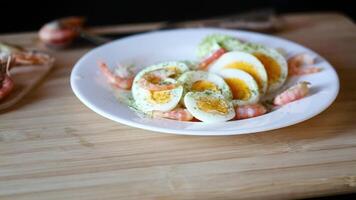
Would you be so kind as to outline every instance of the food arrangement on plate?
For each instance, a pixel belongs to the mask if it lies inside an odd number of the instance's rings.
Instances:
[[[182,121],[221,122],[256,117],[267,113],[279,107],[307,96],[309,91],[310,83],[306,82],[300,82],[287,89],[282,89],[289,77],[319,72],[322,68],[314,67],[315,57],[306,53],[297,54],[287,59],[282,52],[270,47],[240,40],[232,36],[219,34],[212,34],[204,38],[197,48],[197,55],[198,61],[171,61],[159,63],[146,67],[136,74],[131,66],[118,65],[113,70],[103,61],[98,62],[100,69],[114,89],[123,94],[120,99],[137,112],[145,116],[157,118],[165,118]]]

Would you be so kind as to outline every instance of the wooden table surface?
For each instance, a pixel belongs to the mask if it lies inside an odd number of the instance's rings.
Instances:
[[[285,29],[276,35],[295,41],[318,52],[335,66],[341,81],[341,89],[338,97],[331,107],[319,115],[305,122],[282,129],[254,134],[223,137],[210,137],[180,136],[151,132],[130,127],[105,119],[84,106],[75,96],[70,87],[69,78],[73,64],[91,48],[77,48],[53,52],[57,60],[54,70],[40,86],[18,105],[11,110],[0,115],[0,199],[33,199],[37,200],[62,199],[232,199],[246,198],[257,199],[263,198],[272,199],[299,198],[356,192],[356,29],[355,24],[343,15],[332,13],[318,13],[314,14],[298,14],[281,16],[285,22]],[[2,35],[0,40],[28,46],[33,45],[36,35],[33,33]]]

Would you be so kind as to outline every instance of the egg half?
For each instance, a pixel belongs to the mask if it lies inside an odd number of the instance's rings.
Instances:
[[[254,56],[248,53],[239,51],[231,51],[233,52],[228,52],[223,55],[211,65],[209,67],[209,71],[212,72],[219,74],[219,72],[223,70],[224,69],[238,69],[246,72],[252,76],[258,84],[259,91],[262,95],[263,94],[267,91],[268,82],[268,78],[267,73],[262,63]]]
[[[235,117],[235,113],[234,108],[231,102],[225,99],[223,95],[217,92],[207,91],[202,92],[189,92],[185,95],[184,99],[184,103],[189,112],[196,118],[204,122],[222,122],[227,121]]]
[[[259,89],[257,84],[253,77],[251,75],[244,71],[237,69],[224,69],[219,72],[219,74],[225,81],[228,85],[231,91],[233,96],[233,100],[232,101],[234,105],[240,105],[253,104],[258,102],[260,97]]]
[[[204,71],[188,71],[183,74],[179,77],[178,82],[183,86],[184,90],[184,94],[190,91],[196,92],[200,92],[208,90],[221,93],[224,97],[228,99],[232,99],[232,94],[229,88],[229,87],[223,79],[219,76],[213,73],[208,72]]]
[[[257,44],[249,43],[245,43],[244,46],[244,50],[249,53],[250,53],[256,57],[264,66],[267,73],[268,79],[268,92],[272,92],[277,90],[278,89],[283,85],[287,78],[288,72],[288,67],[287,62],[283,55],[282,55],[276,50],[272,48]]]
[[[144,112],[147,112],[155,110],[162,111],[169,111],[173,109],[177,106],[181,99],[183,94],[183,87],[178,85],[176,79],[184,72],[190,70],[185,63],[179,62],[164,62],[159,64],[148,67],[142,70],[135,76],[132,87],[132,94],[136,105],[138,109]],[[171,75],[163,81],[167,83],[177,84],[177,87],[171,90],[153,91],[148,90],[140,86],[139,81],[144,75],[153,71],[160,70],[161,74],[169,71],[171,74],[172,69],[177,72]]]

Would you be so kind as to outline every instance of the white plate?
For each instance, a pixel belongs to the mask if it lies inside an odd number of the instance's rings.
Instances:
[[[97,113],[107,118],[120,123],[135,127],[159,132],[192,135],[230,135],[250,133],[265,131],[289,126],[306,120],[318,114],[324,110],[333,102],[337,95],[339,90],[339,82],[337,74],[331,65],[324,59],[311,50],[288,40],[262,34],[243,31],[235,31],[231,30],[199,28],[200,29],[183,29],[145,33],[120,39],[96,48],[92,50],[81,58],[75,65],[71,75],[71,86],[75,94],[84,104]],[[317,65],[323,68],[321,72],[314,74],[302,76],[290,80],[286,86],[293,84],[300,80],[311,82],[312,84],[311,94],[305,98],[291,103],[277,110],[259,117],[243,120],[220,123],[208,124],[200,122],[182,122],[165,119],[161,119],[141,118],[124,104],[120,103],[109,88],[107,83],[100,71],[97,65],[97,60],[104,60],[111,64],[118,62],[125,64],[134,64],[138,66],[147,66],[154,63],[171,60],[196,60],[195,51],[199,42],[207,35],[214,33],[219,33],[228,34],[249,41],[263,44],[277,48],[282,47],[290,54],[306,52],[319,56]]]

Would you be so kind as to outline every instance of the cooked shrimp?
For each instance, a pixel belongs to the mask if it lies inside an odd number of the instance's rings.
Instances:
[[[46,24],[40,29],[39,34],[39,38],[46,44],[54,46],[64,46],[68,44],[74,40],[78,35],[84,23],[85,19],[82,17],[66,17],[68,18],[64,18],[53,21]]]
[[[289,75],[302,75],[314,73],[321,71],[321,69],[311,65],[315,64],[315,57],[312,56],[312,55],[305,53],[300,53],[288,59],[288,69]]]
[[[98,64],[102,73],[105,75],[109,83],[118,88],[125,89],[130,89],[132,85],[133,81],[133,77],[131,75],[126,77],[120,76],[112,72],[109,68],[105,62],[99,62]]]
[[[292,75],[303,75],[316,73],[321,71],[321,68],[313,66],[307,66],[309,67],[295,68],[291,70],[289,70],[289,74]]]
[[[47,54],[39,52],[28,52],[24,53],[14,53],[13,56],[14,61],[14,65],[20,66],[21,65],[41,65],[50,63],[53,59],[52,57],[51,57]]]
[[[1,100],[10,94],[14,87],[14,84],[11,78],[7,75],[5,75],[4,79],[3,79],[1,84],[0,82],[0,100]]]
[[[152,114],[154,118],[164,118],[176,120],[181,121],[190,121],[194,118],[193,117],[190,112],[186,109],[180,108],[176,108],[176,109],[169,111],[165,112],[159,111],[153,111]]]
[[[205,70],[208,66],[209,65],[216,60],[225,53],[226,53],[226,50],[223,48],[221,48],[211,54],[210,56],[205,59],[200,63],[198,68],[201,70]]]
[[[170,83],[164,82],[164,80],[173,76],[177,73],[175,69],[168,68],[166,69],[160,69],[150,72],[149,72],[142,77],[139,81],[140,86],[148,90],[152,91],[156,91],[169,90],[173,89],[177,87],[177,85],[173,83]]]
[[[51,63],[55,59],[49,55],[45,53],[37,51],[29,50],[23,48],[15,45],[11,45],[6,43],[0,43],[0,53],[6,56],[10,56],[12,58],[11,65],[12,67],[15,66],[38,65],[42,65]]]
[[[6,64],[3,60],[0,64],[0,100],[4,99],[4,98],[10,94],[14,87],[14,84],[10,76],[8,71],[9,69],[11,59],[9,56]]]
[[[307,86],[311,83],[305,82],[301,82],[291,87],[285,91],[275,97],[274,102],[275,105],[281,106],[297,100],[302,98],[306,96],[309,92],[309,87]]]
[[[236,109],[236,119],[245,119],[259,116],[264,114],[268,111],[267,110],[262,104],[252,104],[254,105],[250,105],[238,106]]]

